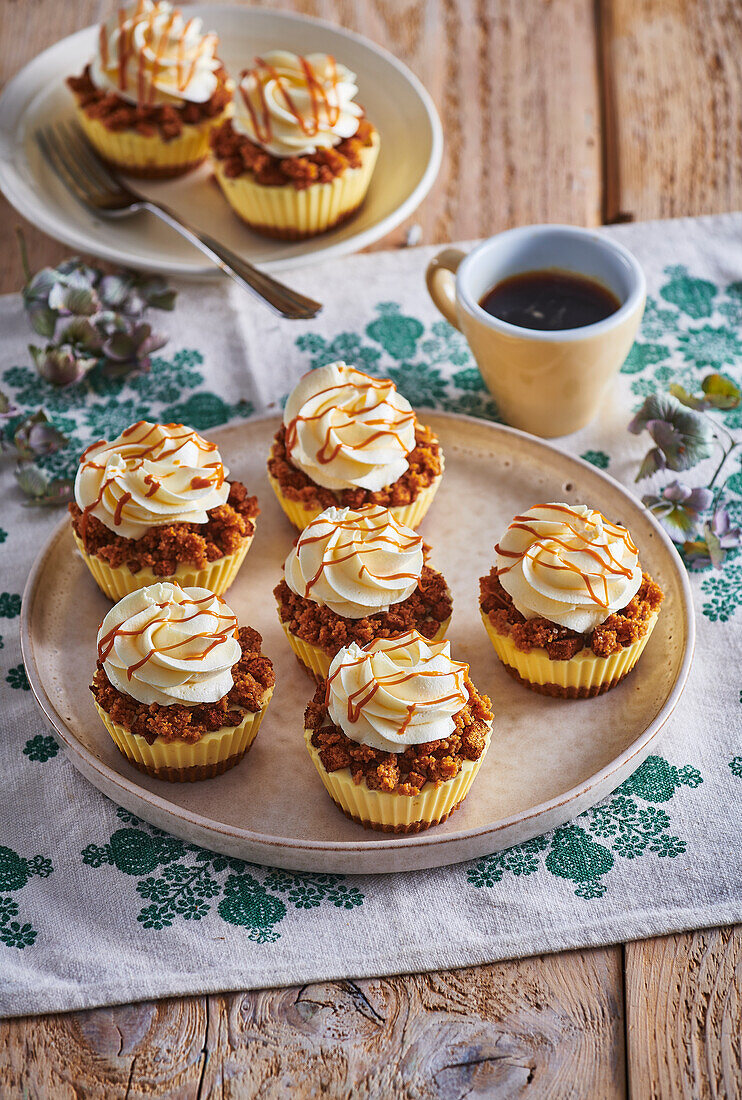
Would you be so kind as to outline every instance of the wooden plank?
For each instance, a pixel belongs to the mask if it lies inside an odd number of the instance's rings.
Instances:
[[[429,1098],[483,1095],[494,1098],[530,1095],[608,1100],[624,1095],[623,1021],[621,1007],[621,951],[586,951],[450,972],[370,981],[323,983],[279,990],[176,1000],[0,1024],[0,1092],[5,1096],[35,1096],[138,1097],[213,1096],[244,1098],[259,1096],[406,1097]]]
[[[606,183],[605,216],[608,221],[716,213],[742,208],[742,71],[738,62],[742,52],[742,6],[735,0],[661,0],[600,0],[601,54],[606,97]]]
[[[380,0],[372,4],[359,0],[271,0],[260,7],[289,8],[338,22],[371,38],[407,62],[430,90],[441,116],[446,137],[444,159],[439,179],[422,207],[374,248],[389,248],[401,244],[411,223],[421,225],[424,243],[485,236],[509,226],[547,220],[596,225],[600,218],[601,190],[600,114],[592,0],[537,0],[524,6],[520,0],[430,0]],[[36,0],[32,7],[0,0],[0,17],[5,45],[0,55],[0,83],[7,81],[28,59],[55,40],[96,19],[100,0],[83,0],[62,4],[55,0]],[[23,223],[33,264],[58,261],[70,251],[61,245],[41,246],[41,235],[0,200],[0,248],[7,262],[0,276],[0,293],[20,287],[21,271],[13,227]]]
[[[434,99],[443,123],[446,145],[441,173],[430,197],[408,222],[421,224],[424,244],[486,236],[510,226],[549,220],[591,225],[599,223],[601,202],[600,112],[593,0],[533,0],[526,4],[519,0],[381,0],[372,4],[357,0],[301,0],[290,6],[346,25],[390,50],[419,76]],[[376,247],[388,247],[403,240],[405,226]],[[285,0],[270,0],[260,7],[286,8]]]
[[[406,1095],[458,1095],[469,1090],[495,1095],[519,1095],[532,1084],[544,1095],[612,1096],[623,1093],[624,1066],[620,948],[379,982],[341,983],[204,1000],[195,998],[5,1024],[8,1063],[0,1082],[10,1090],[27,1081],[30,1094],[151,1095],[195,1094],[197,1077],[201,1096],[223,1087],[228,1094],[250,1095],[275,1078],[302,1086],[304,1096],[324,1081],[339,1095],[376,1094],[387,1084]],[[295,9],[334,20],[368,35],[407,61],[428,86],[438,106],[447,135],[445,162],[434,192],[413,219],[421,224],[426,242],[484,235],[513,224],[552,219],[595,225],[600,209],[600,137],[593,12],[591,0],[540,1],[524,7],[516,0],[412,0],[402,6],[394,0],[295,0]],[[38,0],[22,28],[22,45],[3,57],[3,79],[49,42],[92,19],[92,4]],[[66,250],[28,230],[32,266],[57,261]],[[1,289],[14,289],[21,280],[9,248]],[[383,245],[403,240],[404,226]],[[68,24],[53,22],[63,8]],[[212,1019],[205,1035],[205,1004]],[[315,1072],[304,1074],[305,1058]]]
[[[72,1100],[82,1096],[94,1100],[113,1100],[120,1097],[167,1098],[196,1097],[206,1059],[204,1051],[207,1020],[207,998],[184,998],[2,1022],[0,1025],[0,1095],[6,1098]]]
[[[25,0],[21,4],[15,0],[0,0],[0,88],[33,57],[60,39],[99,19],[105,0]],[[55,264],[71,254],[69,247],[53,241],[19,215],[0,194],[0,255],[4,256],[0,274],[0,294],[20,289],[23,283],[22,266],[16,236],[16,227],[22,227],[26,241],[33,270],[45,264]]]
[[[625,984],[630,1095],[650,1100],[742,1097],[742,926],[664,937],[625,945]]]

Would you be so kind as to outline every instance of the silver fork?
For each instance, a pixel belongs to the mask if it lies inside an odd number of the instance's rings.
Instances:
[[[39,148],[52,169],[75,198],[93,214],[106,218],[126,217],[141,211],[148,211],[169,225],[191,242],[225,273],[246,290],[266,303],[274,312],[288,319],[311,319],[323,309],[321,304],[291,289],[244,260],[210,236],[188,225],[167,207],[144,197],[128,184],[124,184],[98,157],[77,125],[59,123],[41,128],[34,134]]]

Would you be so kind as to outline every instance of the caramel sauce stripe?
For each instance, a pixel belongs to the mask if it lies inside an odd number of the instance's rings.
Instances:
[[[360,384],[341,383],[320,391],[312,397],[313,401],[327,396],[327,401],[323,402],[318,412],[308,415],[298,414],[290,420],[286,427],[285,447],[290,456],[298,441],[298,424],[320,421],[331,409],[336,409],[339,392],[348,390],[355,395],[360,390],[363,398],[348,408],[342,407],[337,410],[345,414],[346,422],[328,425],[323,442],[315,456],[318,465],[326,465],[333,461],[346,444],[341,441],[336,444],[328,455],[331,435],[356,425],[361,415],[375,412],[388,404],[388,398],[395,390],[394,384],[386,380],[376,380],[360,372],[356,372],[367,380]],[[363,418],[362,424],[379,429],[364,440],[352,445],[351,451],[361,451],[381,438],[389,436],[394,438],[403,452],[405,447],[400,435],[401,430],[409,424],[415,424],[415,412],[406,413],[400,410],[392,410],[399,415],[394,418],[388,417],[373,419]],[[364,396],[371,390],[383,391],[376,404],[365,407]],[[335,395],[334,401],[330,401],[330,395]]]
[[[504,551],[498,542],[495,546],[496,553],[502,557],[515,559],[511,565],[497,568],[495,573],[498,577],[510,571],[525,558],[535,566],[554,571],[566,571],[580,576],[593,602],[606,609],[609,605],[608,580],[603,573],[630,578],[633,571],[631,567],[622,565],[614,555],[608,545],[594,547],[589,536],[568,522],[564,523],[572,536],[583,547],[576,547],[565,540],[569,537],[554,534],[542,535],[528,523],[533,518],[526,515],[516,515],[508,529],[522,530],[533,536],[534,540],[524,551]],[[553,544],[568,552],[582,553],[594,559],[601,568],[601,572],[585,572],[572,562],[560,559],[561,565],[539,559],[538,554],[549,552],[549,544]],[[626,529],[610,523],[604,519],[604,530],[618,538],[635,555],[637,551]],[[535,507],[548,511],[556,511],[584,524],[586,518],[563,504],[543,504]],[[593,587],[593,582],[602,582],[604,590],[604,600],[599,597]]]
[[[324,106],[327,123],[332,128],[340,118],[340,106],[337,95],[338,74],[335,59],[328,55],[331,68],[331,87],[328,91],[307,59],[299,54],[299,61],[305,76],[311,100],[311,120],[306,120],[292,99],[285,80],[275,67],[256,56],[253,69],[244,71],[241,75],[240,91],[251,120],[258,142],[264,145],[268,144],[273,136],[272,120],[265,94],[264,73],[274,82],[290,113],[305,136],[314,137],[319,133],[321,122],[321,106]],[[241,85],[247,76],[255,85],[260,103],[260,123],[248,92]]]
[[[126,673],[128,679],[155,655],[174,652],[198,639],[209,639],[209,643],[194,654],[178,654],[178,659],[185,662],[202,662],[212,650],[223,644],[231,637],[237,637],[237,620],[234,616],[200,606],[205,603],[212,603],[216,598],[223,608],[224,602],[210,594],[198,600],[184,599],[174,605],[180,608],[195,607],[192,614],[175,619],[169,614],[155,616],[137,629],[127,630],[123,628],[126,620],[109,631],[98,643],[98,660],[106,662],[114,647],[118,637],[141,637],[147,630],[152,633],[154,643],[142,659],[127,668]],[[176,642],[160,646],[156,642],[156,636],[165,626],[177,626],[194,621],[201,616],[216,620],[213,629],[200,631]],[[160,612],[172,610],[172,603],[157,603],[156,607]]]
[[[461,676],[466,674],[469,666],[465,663],[451,661],[452,668],[448,671],[430,670],[424,668],[417,668],[409,672],[398,670],[382,676],[374,676],[348,696],[348,719],[351,724],[357,722],[363,709],[372,699],[380,687],[393,687],[416,678],[437,678],[453,676],[458,684]],[[458,709],[464,708],[469,698],[463,687],[458,687],[454,693],[449,693],[430,699],[407,704],[407,715],[398,732],[399,736],[403,736],[415,715],[421,710],[457,700],[461,704]],[[328,677],[325,696],[325,705],[329,704],[332,684],[344,669],[361,666],[371,655],[365,652],[363,656],[341,664],[332,676]],[[392,645],[381,645],[377,651],[389,654],[406,649],[407,645],[415,639],[415,631],[410,631],[392,640]],[[435,658],[437,654],[433,654],[421,660],[423,667]]]
[[[418,573],[401,572],[386,574],[375,574],[363,560],[366,556],[385,551],[387,546],[403,554],[422,547],[422,536],[414,536],[405,542],[404,536],[399,540],[386,533],[387,527],[393,527],[395,533],[399,534],[399,527],[390,521],[376,528],[361,527],[358,520],[343,520],[336,523],[331,533],[315,536],[307,535],[306,531],[311,531],[311,524],[299,538],[296,549],[298,556],[304,547],[327,540],[336,531],[350,531],[355,537],[349,541],[332,545],[333,558],[323,556],[317,573],[305,584],[304,597],[308,598],[312,589],[326,570],[333,566],[343,564],[355,557],[360,558],[359,581],[365,575],[374,580],[420,580]],[[363,518],[362,523],[369,522],[377,518],[387,517],[394,520],[385,508]]]
[[[142,468],[145,461],[160,462],[174,457],[190,442],[194,443],[201,454],[212,454],[218,446],[205,440],[195,431],[186,431],[179,435],[173,434],[169,440],[159,440],[146,446],[146,442],[159,426],[175,432],[184,425],[177,424],[158,425],[154,424],[139,438],[133,440],[120,450],[127,466],[127,472],[133,473]],[[193,477],[190,484],[191,491],[212,486],[216,491],[223,485],[225,478],[224,465],[220,462],[204,463],[204,469],[213,470],[213,475],[206,478],[197,476]],[[108,490],[116,484],[116,474],[102,480],[97,497],[83,508],[81,527],[84,535],[88,517],[101,503]],[[161,486],[164,478],[173,476],[179,472],[176,461],[174,470],[160,474],[160,480],[149,473],[144,476],[144,483],[150,486],[146,494],[147,498],[153,497]],[[105,469],[104,465],[87,458],[93,451],[108,448],[109,444],[103,440],[89,446],[82,455],[81,463],[87,469]],[[120,525],[125,505],[132,499],[132,494],[124,490],[116,505],[114,515],[114,526]],[[137,430],[142,428],[146,422],[141,420],[121,433],[122,438],[128,438]],[[176,444],[168,449],[169,443]]]

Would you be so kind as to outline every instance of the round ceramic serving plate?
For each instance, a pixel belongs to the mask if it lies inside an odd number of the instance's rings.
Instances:
[[[211,432],[235,477],[258,495],[261,509],[255,540],[227,599],[242,622],[258,629],[277,671],[276,689],[252,751],[239,765],[221,777],[193,784],[172,784],[142,776],[120,755],[98,718],[88,686],[94,670],[97,628],[109,607],[74,548],[68,519],[63,520],[39,555],[24,592],[21,629],[24,660],[32,689],[78,770],[110,798],[153,824],[205,847],[259,863],[300,870],[353,873],[378,873],[446,865],[508,847],[566,822],[608,794],[638,766],[679,699],[690,666],[694,636],[691,596],[685,571],[669,540],[642,506],[618,484],[594,468],[518,431],[461,416],[424,414],[440,438],[447,458],[444,480],[420,531],[433,548],[432,563],[445,574],[455,599],[450,637],[454,658],[470,662],[473,682],[492,697],[495,715],[491,746],[466,802],[445,824],[411,837],[370,832],[345,818],[329,799],[303,745],[303,711],[315,688],[290,651],[278,619],[272,592],[295,534],[276,502],[266,479],[265,460],[278,419],[245,422]],[[663,586],[666,596],[659,622],[636,669],[615,689],[591,701],[552,699],[531,692],[512,680],[499,664],[482,625],[478,607],[478,580],[493,564],[493,543],[514,514],[546,499],[590,503],[630,529],[645,568]]]
[[[183,13],[203,17],[205,27],[219,32],[219,54],[230,73],[237,74],[250,65],[255,56],[279,47],[302,53],[330,52],[358,75],[358,99],[381,135],[381,151],[366,201],[357,215],[344,225],[309,241],[276,241],[254,234],[230,209],[206,164],[179,180],[164,182],[137,181],[137,188],[149,197],[164,202],[189,222],[222,241],[247,260],[274,271],[344,254],[367,246],[392,230],[419,205],[433,184],[440,166],[443,143],[440,122],[431,98],[414,75],[391,54],[358,35],[332,24],[288,13],[222,5],[188,5]],[[0,99],[0,188],[17,210],[46,233],[74,247],[119,264],[183,275],[213,274],[215,270],[194,247],[153,216],[145,213],[120,221],[103,221],[90,214],[72,198],[44,161],[33,137],[39,126],[74,118],[73,99],[64,82],[67,76],[79,74],[95,52],[97,27],[89,27],[60,41],[30,62],[6,87]]]

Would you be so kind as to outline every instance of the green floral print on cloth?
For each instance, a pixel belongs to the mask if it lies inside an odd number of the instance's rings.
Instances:
[[[499,415],[463,336],[445,321],[434,321],[428,329],[417,319],[402,312],[397,303],[381,302],[374,307],[378,317],[365,326],[363,334],[344,332],[330,339],[314,334],[303,334],[296,339],[296,348],[308,356],[307,368],[313,369],[343,358],[373,375],[391,378],[401,393],[419,408],[427,407],[499,421]]]
[[[30,692],[30,686],[25,669],[22,663],[9,669],[5,677],[6,681],[12,688]]]
[[[28,859],[21,856],[9,847],[0,846],[0,941],[8,947],[22,949],[33,945],[36,940],[38,933],[32,924],[22,919],[17,920],[20,911],[18,902],[9,894],[23,889],[31,878],[35,876],[46,878],[54,871],[51,860],[40,855]]]
[[[142,907],[135,919],[145,928],[158,931],[170,927],[177,918],[187,921],[200,921],[214,909],[224,922],[244,927],[248,939],[258,943],[274,942],[281,934],[276,928],[286,916],[287,908],[280,894],[298,909],[314,908],[324,903],[350,910],[363,905],[364,895],[340,876],[317,874],[296,874],[259,867],[191,845],[142,822],[127,811],[119,809],[116,814],[127,827],[116,830],[105,845],[89,844],[82,852],[83,862],[90,867],[112,866],[125,875],[137,878],[136,893],[151,904]]]
[[[697,788],[702,782],[701,772],[690,766],[677,769],[660,756],[650,756],[612,796],[577,818],[574,823],[562,826],[550,833],[480,860],[467,870],[467,880],[476,888],[493,887],[508,872],[516,877],[536,873],[542,865],[552,875],[573,882],[575,896],[586,900],[603,896],[610,886],[604,879],[614,867],[616,856],[630,860],[649,854],[672,859],[686,851],[686,841],[670,833],[670,814],[653,804],[668,802],[680,787]]]
[[[705,567],[691,573],[699,629],[694,664],[681,704],[661,733],[653,756],[612,795],[561,828],[500,853],[447,867],[384,877],[298,873],[244,863],[169,836],[114,806],[71,767],[24,686],[19,641],[21,598],[31,557],[62,517],[52,508],[24,507],[9,457],[0,468],[3,482],[0,689],[5,800],[0,855],[0,950],[9,982],[0,982],[0,1013],[39,1013],[224,989],[246,989],[459,966],[739,921],[742,754],[739,738],[742,595],[742,554],[725,561],[723,575]],[[391,376],[414,406],[497,419],[497,411],[463,336],[441,319],[426,296],[423,274],[432,248],[364,255],[322,266],[324,312],[313,322],[282,323],[223,283],[181,284],[168,342],[146,374],[105,378],[96,368],[81,383],[58,389],[38,378],[26,349],[31,336],[18,299],[0,302],[5,327],[0,384],[10,403],[5,430],[42,406],[71,444],[39,461],[50,477],[73,474],[82,448],[142,417],[187,422],[205,433],[254,410],[275,414],[302,372],[341,358],[378,377]],[[556,445],[620,479],[632,492],[641,444],[625,428],[643,397],[677,382],[694,394],[710,369],[739,382],[742,359],[742,265],[727,241],[742,238],[742,218],[689,223],[621,227],[604,231],[633,250],[646,271],[649,297],[638,340],[615,383],[615,398],[592,425]],[[213,799],[253,798],[248,767],[187,792],[209,817]],[[483,686],[493,694],[504,733],[517,686],[491,677]],[[731,523],[742,523],[742,464],[736,460],[727,482]],[[406,844],[405,839],[372,837],[344,821],[336,823],[354,843]],[[718,419],[731,433],[742,430],[742,409],[719,411]],[[166,800],[182,793],[130,773],[132,779]],[[291,273],[298,289],[311,292],[314,271]],[[595,715],[599,737],[602,702],[569,703]],[[443,827],[428,841],[465,827],[467,807],[459,824]],[[564,701],[543,700],[545,731],[551,710]],[[246,610],[249,593],[239,589],[237,611]],[[469,799],[487,798],[486,789],[476,785]],[[428,532],[435,553],[435,513]],[[262,505],[268,485],[254,486]]]
[[[12,619],[20,615],[21,601],[21,596],[17,594],[12,594],[5,591],[0,594],[0,617]]]
[[[59,746],[54,737],[50,735],[36,735],[25,743],[23,750],[23,754],[31,761],[39,762],[43,763],[56,757],[59,751]]]
[[[691,392],[698,388],[702,375],[709,370],[731,373],[739,383],[742,358],[742,340],[738,331],[742,309],[739,281],[720,287],[707,280],[693,277],[683,265],[670,265],[665,268],[665,280],[660,286],[658,299],[648,296],[640,333],[622,368],[622,373],[634,376],[630,389],[639,398],[666,388],[673,382],[684,386]],[[729,427],[736,427],[738,410],[731,410],[724,419]]]
[[[181,349],[170,358],[153,357],[150,372],[118,377],[105,376],[97,367],[80,384],[59,388],[45,381],[30,367],[14,366],[4,371],[0,385],[8,394],[23,416],[43,405],[55,426],[69,438],[70,445],[38,460],[40,466],[56,477],[74,477],[80,454],[91,441],[113,438],[130,424],[142,419],[156,419],[162,422],[183,422],[200,431],[207,431],[235,417],[247,417],[255,410],[248,401],[229,403],[216,393],[199,389],[204,385],[203,355],[195,349]],[[72,416],[81,409],[82,415]]]

